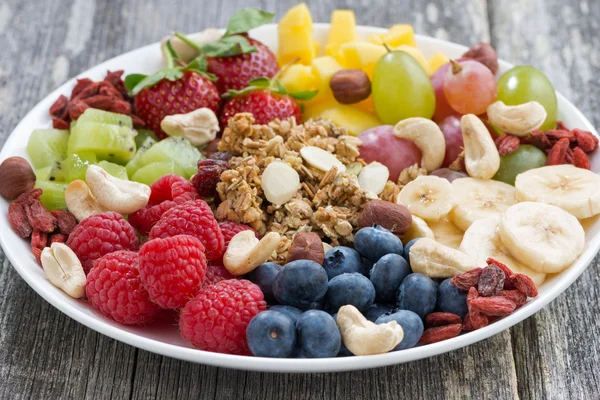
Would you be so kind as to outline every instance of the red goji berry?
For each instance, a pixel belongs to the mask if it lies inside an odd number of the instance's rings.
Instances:
[[[570,130],[563,121],[557,121],[556,125],[556,129],[561,130]]]
[[[505,316],[510,314],[516,309],[516,304],[510,300],[504,297],[498,296],[494,296],[490,297],[479,297],[475,298],[470,301],[470,313],[472,310],[477,311],[487,316]]]
[[[472,287],[476,287],[478,283],[480,275],[484,268],[476,268],[461,274],[455,275],[451,280],[451,284],[461,290],[468,291]]]
[[[535,297],[539,294],[535,284],[531,278],[526,275],[518,273],[519,274],[515,274],[511,277],[514,285],[515,285],[516,289],[528,297]]]
[[[70,128],[70,124],[68,122],[58,118],[52,118],[52,125],[54,129],[60,129],[65,130]]]
[[[20,237],[24,239],[29,237],[32,233],[33,230],[27,218],[25,207],[22,203],[15,201],[9,205],[8,211],[8,215],[9,223],[12,228],[17,234]]]
[[[65,109],[68,105],[68,101],[69,102],[67,97],[63,95],[61,95],[52,105],[50,108],[49,112],[51,116],[57,117],[61,116]]]
[[[484,327],[488,325],[489,323],[488,317],[484,315],[479,312],[475,310],[466,314],[463,321],[463,330],[467,331],[471,331],[479,329]]]
[[[573,132],[566,130],[560,130],[556,129],[554,130],[549,130],[545,132],[546,135],[549,139],[554,140],[559,140],[563,138],[568,138],[570,142],[575,140],[575,135]]]
[[[598,148],[599,143],[599,139],[592,133],[588,131],[584,131],[579,129],[574,129],[573,132],[575,136],[578,145],[583,152],[588,153],[594,151]]]
[[[573,165],[579,168],[590,170],[591,166],[590,164],[590,160],[586,153],[580,148],[576,146],[573,150],[572,161]]]
[[[531,134],[531,141],[533,145],[541,149],[541,150],[545,150],[550,148],[552,147],[552,143],[551,142],[545,133],[539,130],[534,130]]]
[[[503,135],[496,139],[496,143],[498,151],[501,156],[507,155],[512,153],[518,149],[520,145],[520,140],[518,137],[509,135]]]
[[[501,296],[510,300],[514,302],[517,308],[521,307],[526,302],[527,298],[527,296],[518,290],[503,290],[497,294],[499,295],[497,296]]]
[[[418,342],[425,344],[429,344],[438,342],[458,336],[462,330],[462,326],[461,322],[456,324],[448,325],[444,326],[436,327],[426,329]]]
[[[54,233],[50,235],[48,241],[50,242],[48,243],[53,243],[57,242],[62,243],[66,243],[68,237],[69,236],[61,233]]]
[[[86,88],[94,83],[93,81],[87,78],[82,78],[84,79],[78,79],[75,86],[73,88],[71,94],[71,100],[75,97],[80,93]]]
[[[559,165],[565,163],[566,152],[569,147],[569,139],[565,138],[562,138],[555,143],[548,154],[546,165]]]
[[[456,314],[445,312],[434,312],[426,315],[426,323],[431,326],[441,326],[460,323],[463,321],[460,316]]]
[[[60,210],[51,210],[51,214],[55,216],[57,220],[58,229],[61,234],[68,235],[74,230],[78,223],[74,215],[68,211]]]

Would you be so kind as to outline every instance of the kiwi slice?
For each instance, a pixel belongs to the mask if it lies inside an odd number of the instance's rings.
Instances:
[[[140,168],[132,175],[131,180],[149,185],[150,185],[163,176],[169,174],[175,174],[183,176],[183,172],[179,166],[173,161],[161,161],[149,164]]]
[[[150,137],[146,137],[144,141],[138,148],[136,153],[132,159],[127,163],[126,167],[128,174],[131,178],[135,172],[142,166],[141,161],[142,155],[149,149],[157,142],[154,138]],[[137,135],[136,140],[137,142]]]
[[[97,160],[95,154],[87,152],[81,152],[83,153],[69,155],[66,160],[61,163],[65,174],[65,182],[71,182],[78,179],[81,180],[85,180],[86,172],[88,166],[92,164],[96,164]]]
[[[27,145],[27,151],[35,169],[51,166],[56,161],[61,161],[65,159],[67,155],[67,146],[69,138],[69,130],[45,129],[37,129],[32,132]]]
[[[78,119],[78,123],[81,122],[95,122],[126,127],[129,128],[133,128],[133,125],[131,117],[126,115],[115,113],[110,112],[92,108],[87,108],[84,112]]]
[[[125,164],[133,158],[136,150],[135,139],[136,131],[131,128],[95,122],[85,122],[79,121],[73,129],[68,142],[68,154],[84,152],[93,152],[99,160],[104,160],[120,164]]]
[[[111,175],[120,179],[128,180],[128,174],[126,168],[123,166],[119,165],[106,161],[101,161],[97,164]]]
[[[147,138],[153,139],[155,143],[159,140],[155,133],[151,130],[145,129],[137,129],[137,134],[135,138],[136,145],[138,149],[145,143]]]
[[[66,210],[67,208],[64,195],[66,188],[67,184],[66,183],[38,180],[35,185],[36,188],[41,188],[43,192],[40,198],[43,205],[49,210]]]
[[[204,158],[201,152],[186,139],[181,137],[169,137],[155,144],[148,150],[143,153],[140,160],[140,164],[144,166],[157,162],[174,161],[182,171],[185,178],[189,178],[197,172],[197,161]]]

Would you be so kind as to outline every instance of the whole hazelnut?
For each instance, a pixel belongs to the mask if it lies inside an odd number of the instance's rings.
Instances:
[[[324,248],[323,243],[318,235],[314,232],[297,232],[294,236],[292,243],[288,251],[287,262],[290,262],[296,260],[311,260],[316,262],[322,264],[324,260]]]
[[[498,62],[498,58],[495,50],[489,43],[479,42],[470,48],[462,57],[472,59],[477,61],[483,64],[489,68],[494,75],[497,72],[499,67]]]
[[[343,69],[345,70],[340,70],[333,74],[330,80],[330,87],[336,100],[342,104],[354,104],[368,98],[371,93],[371,83],[367,74],[360,70],[356,69]]]
[[[34,187],[36,180],[35,174],[28,161],[21,157],[15,156],[5,159],[0,165],[0,195],[1,195],[8,200],[13,200]]]
[[[410,212],[405,206],[381,200],[371,200],[365,206],[359,217],[359,227],[369,227],[374,225],[378,225],[389,230],[393,233],[400,236],[404,235],[410,228],[412,223],[412,216]]]

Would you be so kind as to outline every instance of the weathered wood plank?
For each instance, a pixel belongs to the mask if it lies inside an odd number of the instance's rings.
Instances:
[[[516,64],[531,64],[541,69],[553,83],[556,89],[572,101],[597,127],[600,123],[598,91],[600,84],[598,77],[600,70],[600,41],[598,37],[599,27],[600,4],[596,1],[567,2],[559,1],[542,1],[494,0],[489,3],[491,22],[491,36],[501,58]],[[517,371],[519,392],[521,399],[561,398],[570,399],[600,398],[600,377],[596,367],[600,362],[599,346],[600,328],[598,321],[598,286],[600,282],[599,261],[597,257],[592,264],[572,286],[554,302],[533,317],[511,329]]]

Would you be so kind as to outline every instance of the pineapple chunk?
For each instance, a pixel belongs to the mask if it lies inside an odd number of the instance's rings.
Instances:
[[[279,79],[288,92],[308,91],[317,89],[317,81],[314,76],[311,67],[299,64],[293,64],[283,71]]]
[[[398,24],[391,27],[386,33],[378,34],[372,34],[368,36],[367,41],[371,43],[381,45],[385,43],[390,47],[397,47],[403,45],[407,45],[412,47],[416,47],[416,44],[414,36],[414,30],[412,26],[407,24]]]
[[[371,43],[360,41],[356,41],[341,45],[340,50],[342,57],[341,61],[345,68],[360,69],[364,71],[371,78],[376,63],[386,52],[385,47]]]
[[[449,57],[448,57],[444,54],[441,52],[437,52],[428,60],[428,65],[430,73],[431,74],[435,73],[441,66],[449,62]]]
[[[402,45],[398,47],[394,50],[398,50],[403,51],[409,54],[415,59],[416,59],[423,68],[428,75],[431,75],[428,63],[422,52],[417,48],[406,45]]]
[[[310,104],[315,104],[322,103],[326,101],[333,101],[333,95],[329,85],[332,74],[344,68],[337,60],[330,56],[322,56],[314,59],[312,65],[312,74],[315,80],[318,93],[313,99],[308,102]]]
[[[368,129],[382,124],[378,118],[366,112],[349,105],[343,105],[334,101],[330,101],[319,105],[311,107],[306,107],[304,114],[304,119],[315,118],[322,118],[331,121],[338,126],[345,127],[350,135],[356,136]]]
[[[356,31],[356,24],[354,12],[351,10],[334,10],[331,16],[331,23],[326,50],[326,54],[334,57],[338,54],[340,45],[346,43],[358,40],[358,35]]]
[[[371,114],[376,115],[376,112],[373,103],[372,96],[369,96],[369,97],[357,103],[353,104],[353,106],[363,111],[365,111]]]
[[[316,55],[317,47],[313,38],[313,33],[312,18],[309,10],[304,2],[288,10],[279,23],[278,28],[279,44],[277,57],[280,65],[284,65],[298,58],[302,64],[310,65],[313,59]]]

